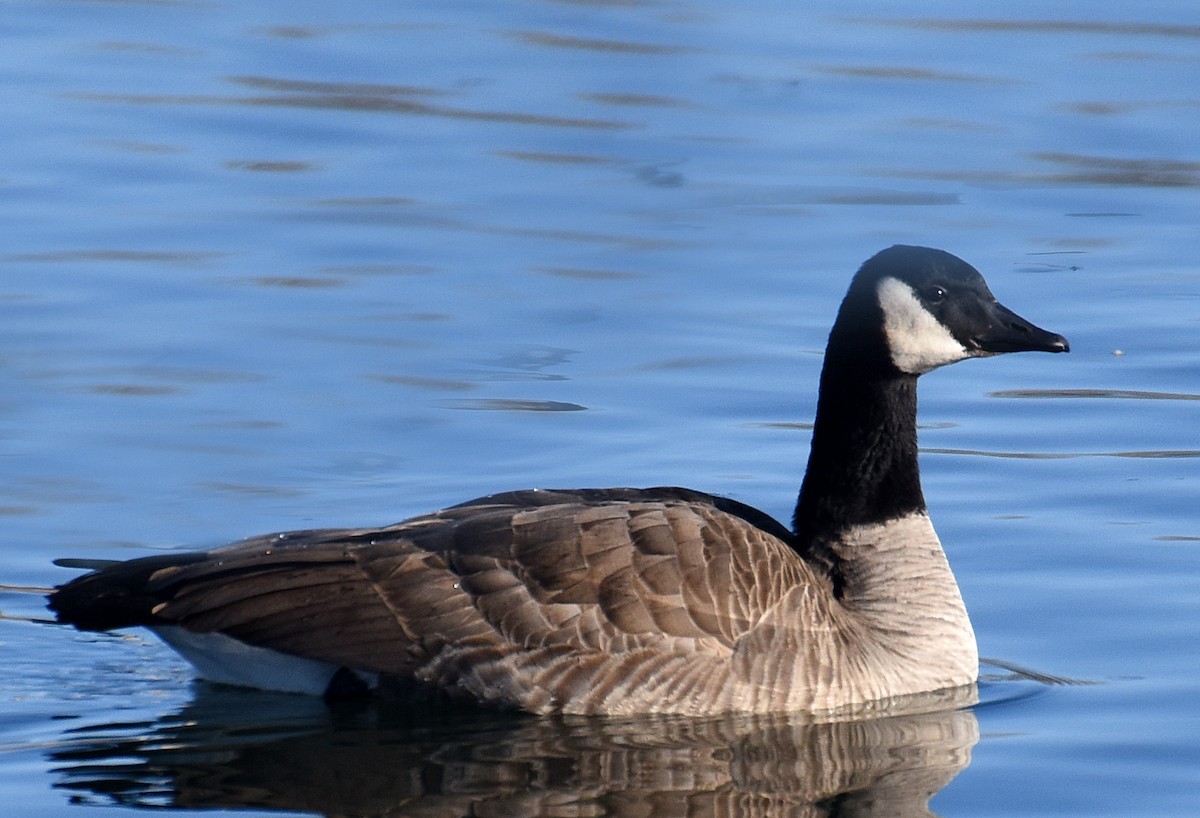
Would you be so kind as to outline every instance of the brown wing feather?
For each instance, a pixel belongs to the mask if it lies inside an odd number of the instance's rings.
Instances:
[[[464,686],[478,698],[483,690],[528,687],[517,705],[549,710],[574,697],[595,697],[654,675],[658,686],[675,685],[674,695],[690,695],[712,681],[705,665],[687,659],[700,655],[727,662],[740,638],[797,582],[813,582],[804,563],[777,537],[699,495],[637,495],[621,492],[526,492],[494,496],[377,530],[314,531],[259,538],[165,566],[159,557],[140,576],[127,566],[112,575],[143,608],[125,624],[177,624],[196,631],[218,631],[255,645],[369,671],[407,677],[442,687]],[[84,594],[111,593],[102,570],[63,587],[52,604],[62,612],[79,610]]]

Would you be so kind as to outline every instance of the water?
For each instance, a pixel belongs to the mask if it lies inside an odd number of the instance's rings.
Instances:
[[[1083,3],[968,8],[959,3],[722,5],[698,0],[660,4],[522,3],[7,3],[0,33],[4,152],[0,153],[0,554],[6,586],[48,586],[68,578],[54,557],[123,558],[274,530],[387,522],[492,491],[525,486],[682,484],[733,496],[786,519],[800,479],[825,333],[854,267],[895,241],[940,245],[979,266],[1005,304],[1072,340],[1070,357],[1018,356],[952,367],[923,379],[921,414],[925,490],[987,657],[1090,684],[1041,684],[989,666],[977,707],[891,721],[812,726],[787,720],[609,723],[328,712],[314,703],[204,687],[163,646],[137,635],[87,636],[44,624],[37,596],[0,591],[0,788],[23,815],[132,814],[145,805],[211,811],[534,813],[795,810],[814,798],[866,809],[871,796],[911,814],[929,797],[941,815],[1188,813],[1200,807],[1196,657],[1200,610],[1196,464],[1199,156],[1200,31],[1190,4],[1171,2],[1102,9]]]

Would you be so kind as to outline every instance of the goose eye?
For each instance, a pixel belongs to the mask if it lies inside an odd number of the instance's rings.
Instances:
[[[945,300],[948,294],[946,290],[940,286],[935,285],[927,288],[925,292],[925,296],[928,302],[933,303],[939,303]]]

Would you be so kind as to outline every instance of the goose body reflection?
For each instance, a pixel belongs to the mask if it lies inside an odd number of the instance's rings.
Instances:
[[[928,801],[968,764],[980,731],[973,711],[959,708],[972,701],[967,691],[944,692],[919,702],[931,710],[866,720],[819,722],[796,715],[730,715],[705,719],[645,717],[627,719],[521,718],[504,714],[444,711],[437,717],[370,706],[354,714],[302,708],[300,698],[259,696],[253,705],[229,689],[208,688],[188,706],[150,726],[96,725],[69,736],[52,754],[59,788],[72,792],[76,802],[184,809],[251,809],[366,816],[558,815],[659,816],[794,816],[798,815],[929,816]]]
[[[49,601],[61,621],[92,630],[147,625],[192,662],[203,676],[220,682],[336,696],[378,686],[409,698],[431,694],[538,713],[682,713],[837,711],[899,696],[971,685],[979,675],[975,639],[959,590],[927,513],[917,468],[916,378],[934,368],[965,359],[1025,350],[1067,351],[1065,338],[1035,327],[999,304],[976,269],[945,251],[898,245],[869,259],[854,277],[829,336],[808,466],[790,528],[740,502],[679,488],[519,491],[489,496],[384,528],[299,532],[261,537],[211,552],[163,555],[105,566],[56,590]]]

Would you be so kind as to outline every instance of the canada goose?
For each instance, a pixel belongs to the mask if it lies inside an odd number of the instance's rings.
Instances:
[[[808,465],[790,530],[764,513],[733,500],[683,488],[533,490],[498,493],[379,529],[313,530],[257,537],[208,552],[160,555],[105,565],[54,590],[48,602],[61,622],[96,631],[139,625],[150,627],[211,681],[325,695],[377,686],[407,695],[433,694],[537,713],[711,713],[836,710],[894,697],[968,685],[979,675],[975,638],[955,580],[928,516],[919,478],[916,424],[916,377],[937,367],[969,358],[1019,351],[1066,352],[1065,338],[1036,327],[999,304],[976,269],[948,252],[897,245],[870,258],[854,276],[828,339]]]

